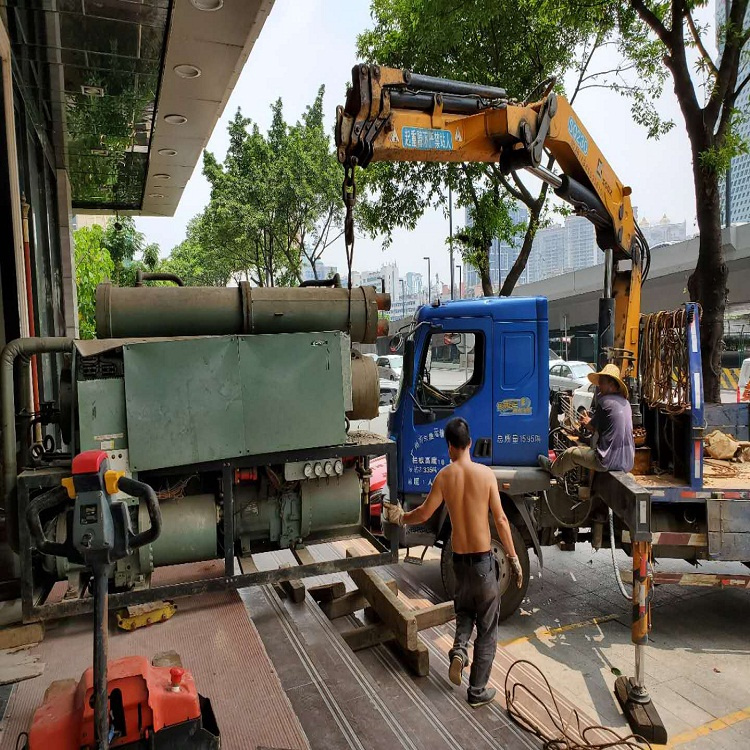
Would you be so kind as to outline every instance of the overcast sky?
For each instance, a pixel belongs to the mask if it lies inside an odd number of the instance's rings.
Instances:
[[[326,85],[324,108],[333,129],[336,105],[342,103],[352,66],[357,62],[355,48],[357,34],[371,25],[368,0],[277,0],[207,147],[222,160],[227,148],[226,124],[239,107],[265,131],[270,123],[270,104],[281,96],[287,121],[294,122],[313,99],[321,83]],[[696,231],[694,198],[689,145],[670,81],[659,105],[660,111],[677,123],[670,133],[657,142],[647,139],[645,130],[631,119],[629,103],[615,93],[600,88],[583,92],[575,104],[577,113],[621,179],[633,188],[632,199],[642,217],[655,222],[665,214],[674,221],[686,220],[688,236]],[[378,269],[382,263],[396,261],[401,275],[408,271],[426,272],[425,255],[431,256],[433,273],[438,272],[443,280],[448,280],[449,264],[447,243],[448,223],[441,213],[432,212],[424,217],[414,232],[396,231],[392,246],[383,251],[380,242],[357,237],[354,264],[356,270]],[[198,164],[173,218],[137,218],[137,224],[149,242],[158,242],[163,256],[184,238],[186,223],[204,208],[209,198],[209,188]],[[326,250],[325,263],[346,269],[343,241]],[[713,27],[713,1],[700,16]],[[454,226],[463,225],[463,212],[454,211]],[[529,178],[529,186],[535,185],[535,178]]]

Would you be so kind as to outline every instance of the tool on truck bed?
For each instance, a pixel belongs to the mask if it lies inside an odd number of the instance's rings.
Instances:
[[[126,657],[108,664],[108,585],[113,566],[133,552],[156,541],[161,533],[162,519],[158,498],[151,487],[110,468],[107,452],[92,449],[75,456],[72,465],[72,476],[63,478],[60,485],[36,497],[28,507],[26,519],[41,553],[63,557],[90,572],[94,610],[94,641],[93,668],[86,671],[77,685],[53,686],[36,712],[29,733],[28,750],[78,750],[82,748],[108,749],[112,743],[121,748],[159,748],[175,747],[217,750],[220,746],[219,734],[209,701],[198,694],[191,674],[178,667],[152,667],[144,657]],[[64,543],[52,541],[45,536],[41,515],[67,504],[71,500],[75,502],[68,524],[68,535]],[[150,525],[138,533],[133,533],[128,504],[121,493],[144,502]]]

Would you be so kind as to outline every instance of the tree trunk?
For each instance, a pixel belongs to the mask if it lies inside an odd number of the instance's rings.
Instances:
[[[539,221],[539,217],[543,204],[543,200],[535,203],[529,207],[529,220],[522,247],[499,292],[498,296],[510,296],[526,266],[533,246],[533,242],[538,228]]]
[[[728,273],[723,251],[720,218],[720,199],[718,177],[714,171],[702,168],[694,145],[693,152],[697,218],[699,233],[699,256],[695,270],[688,279],[688,289],[691,300],[699,303],[702,310],[700,331],[704,394],[704,400],[709,403],[720,403],[721,359],[727,289]]]

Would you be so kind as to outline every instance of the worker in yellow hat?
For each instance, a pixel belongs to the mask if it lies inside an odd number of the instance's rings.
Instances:
[[[597,386],[597,394],[596,408],[593,417],[585,416],[581,419],[582,427],[596,435],[595,448],[583,447],[572,447],[565,450],[553,463],[547,455],[538,456],[540,466],[548,471],[554,476],[561,476],[579,466],[595,471],[621,471],[630,472],[633,467],[635,452],[631,406],[628,400],[628,389],[621,377],[619,368],[613,364],[607,364],[600,372],[588,374],[589,380]]]

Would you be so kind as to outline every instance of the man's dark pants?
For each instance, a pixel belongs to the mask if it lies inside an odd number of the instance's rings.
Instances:
[[[451,660],[456,654],[462,659],[465,666],[468,662],[468,643],[475,625],[477,629],[470,675],[469,699],[479,700],[484,696],[496,651],[498,621],[500,604],[499,581],[499,566],[492,552],[469,555],[453,555],[453,565],[456,583],[454,602],[456,617],[456,633],[453,647],[448,655]]]

